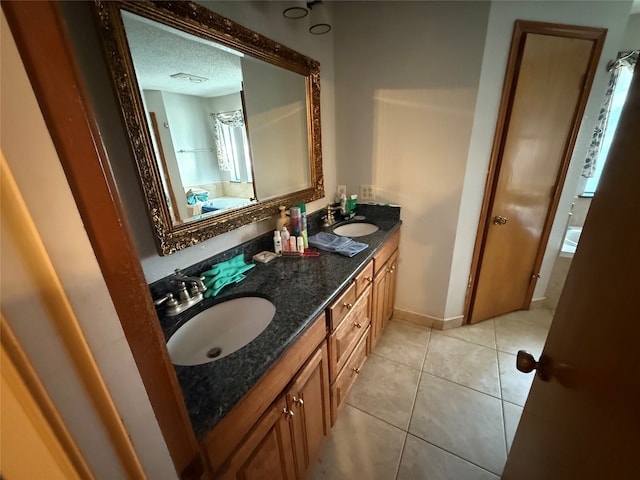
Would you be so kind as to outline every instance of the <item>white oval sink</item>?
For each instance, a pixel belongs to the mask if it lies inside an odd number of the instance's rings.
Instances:
[[[199,365],[220,359],[238,350],[256,338],[268,325],[275,316],[275,306],[269,301],[260,297],[242,297],[220,303],[196,315],[179,328],[168,340],[167,347],[173,364],[185,366]]]
[[[341,236],[356,237],[368,235],[378,231],[378,226],[368,223],[350,223],[338,227],[333,230],[333,234],[334,233]]]

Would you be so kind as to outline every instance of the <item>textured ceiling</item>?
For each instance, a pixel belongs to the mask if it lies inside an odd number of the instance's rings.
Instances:
[[[227,48],[143,18],[128,12],[122,12],[127,37],[139,85],[143,89],[152,89],[205,97],[209,97],[236,93],[241,90],[242,75],[240,65],[241,53],[233,53]],[[177,73],[186,73],[209,79],[201,83],[195,83],[187,79],[175,79],[170,76]]]

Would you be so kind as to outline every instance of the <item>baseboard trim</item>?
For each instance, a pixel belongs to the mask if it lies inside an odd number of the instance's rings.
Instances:
[[[464,322],[464,318],[462,315],[445,319],[417,313],[402,309],[394,308],[394,317],[398,319],[419,325],[441,330],[445,330],[457,327],[462,326]]]
[[[547,301],[546,297],[541,297],[543,298],[534,299],[531,301],[529,309],[531,310],[536,309],[543,308],[547,308]]]

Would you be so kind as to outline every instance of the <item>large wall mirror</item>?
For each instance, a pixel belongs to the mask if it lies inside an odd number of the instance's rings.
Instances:
[[[277,213],[277,206],[317,200],[324,196],[321,147],[319,63],[194,3],[172,2],[95,1],[105,49],[160,253],[166,255],[246,224],[267,218]]]

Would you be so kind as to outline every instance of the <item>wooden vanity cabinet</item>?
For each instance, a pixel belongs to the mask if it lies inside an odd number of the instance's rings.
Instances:
[[[271,405],[229,458],[222,470],[214,478],[243,480],[272,478],[292,480],[304,478],[308,467],[316,460],[329,433],[331,426],[327,347],[324,341],[293,379],[284,393]]]
[[[293,447],[295,455],[298,478],[303,478],[310,465],[314,463],[318,456],[330,431],[330,398],[328,364],[328,358],[326,344],[323,344],[309,360],[292,382],[286,395],[287,405],[290,415],[290,421],[292,425]]]
[[[388,322],[392,316],[395,302],[396,284],[399,240],[400,232],[398,231],[394,235],[374,256],[374,274],[372,292],[371,334],[370,349],[374,348]]]
[[[328,339],[329,355],[329,371],[331,383],[331,423],[334,424],[343,401],[360,371],[368,352],[368,338],[371,320],[371,285],[373,281],[374,264],[373,259],[358,273],[352,282],[338,297],[328,309],[328,319],[329,335]]]
[[[368,288],[352,307],[350,312],[329,336],[330,366],[330,378],[333,383],[340,372],[344,367],[355,347],[358,343],[369,326],[370,322],[370,288]]]
[[[230,458],[225,470],[214,477],[224,479],[261,480],[267,478],[293,480],[297,477],[292,437],[292,425],[290,413],[284,395],[275,402],[268,409],[239,447]]]
[[[372,259],[354,278],[327,309],[287,351],[283,356],[205,438],[202,447],[214,478],[251,480],[256,479],[303,479],[308,469],[317,458],[344,402],[372,348],[372,342],[378,338],[393,313],[399,237],[399,231],[379,249]]]
[[[339,411],[344,404],[344,402],[366,360],[369,350],[370,333],[371,327],[368,327],[343,368],[331,387],[331,411],[332,425],[335,424]]]

